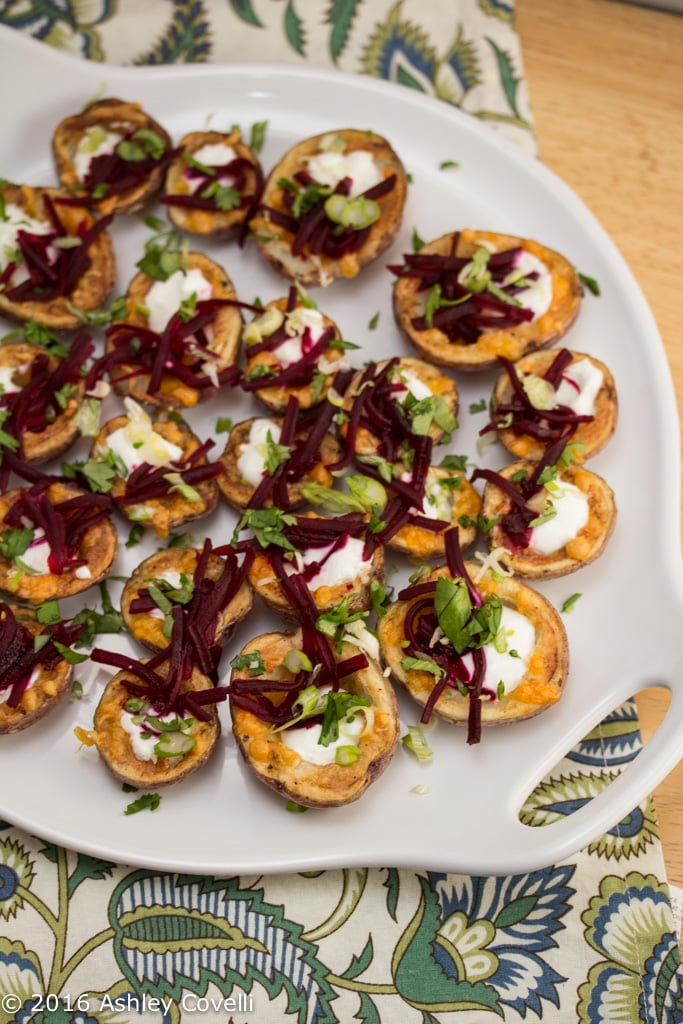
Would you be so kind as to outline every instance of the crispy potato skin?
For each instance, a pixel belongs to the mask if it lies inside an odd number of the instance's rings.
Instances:
[[[606,365],[594,357],[578,352],[572,352],[572,363],[586,359],[603,373],[603,383],[597,395],[595,417],[591,422],[579,424],[568,442],[580,442],[584,449],[575,453],[575,461],[584,461],[601,451],[611,438],[616,428],[618,417],[618,399],[614,378]],[[545,447],[541,442],[527,435],[517,435],[510,429],[501,428],[497,431],[499,439],[506,449],[516,456],[536,461],[544,455]],[[517,368],[524,373],[543,376],[557,356],[557,351],[543,351],[528,355],[519,361]],[[507,402],[512,394],[508,375],[503,371],[499,376],[493,389],[492,406]]]
[[[61,185],[68,189],[76,189],[81,183],[76,173],[74,164],[78,143],[88,129],[97,126],[111,130],[118,128],[124,133],[133,130],[145,129],[153,131],[162,138],[167,148],[171,147],[171,138],[164,128],[142,109],[140,104],[109,97],[93,101],[81,113],[67,117],[58,124],[53,134],[52,149]],[[100,215],[134,213],[152,201],[163,185],[164,168],[160,165],[150,173],[147,181],[132,189],[95,200],[96,207]]]
[[[535,321],[520,324],[512,328],[485,331],[474,344],[452,343],[446,334],[437,328],[418,330],[412,323],[413,319],[424,314],[427,291],[420,292],[420,281],[409,276],[399,277],[394,286],[393,300],[395,317],[399,327],[421,356],[431,362],[464,371],[477,371],[496,367],[498,355],[515,361],[528,353],[554,344],[571,327],[579,312],[583,288],[575,268],[560,254],[533,240],[486,231],[462,229],[454,255],[468,257],[483,243],[499,251],[521,246],[548,266],[552,274],[553,298],[550,309]],[[451,231],[417,250],[422,254],[450,255],[455,234]]]
[[[368,667],[344,680],[344,689],[369,699],[375,710],[375,725],[370,736],[361,737],[361,753],[355,764],[344,766],[335,764],[320,766],[305,761],[293,750],[285,745],[264,721],[231,703],[234,736],[247,765],[257,778],[282,796],[304,806],[321,808],[342,806],[358,799],[386,768],[395,751],[399,735],[399,718],[395,694],[378,664],[368,660]],[[263,658],[268,678],[292,678],[282,666],[282,660],[290,648],[301,649],[302,640],[300,630],[290,634],[276,633],[264,634],[252,640],[243,650],[244,654],[259,650]],[[336,655],[340,660],[358,652],[357,648],[345,645],[340,655]],[[242,672],[235,672],[233,678],[243,678]]]
[[[60,455],[74,443],[80,433],[75,417],[84,395],[85,386],[82,380],[77,382],[64,411],[59,415],[40,432],[25,431],[20,440],[22,455],[28,463],[41,464]],[[14,369],[13,378],[16,384],[22,386],[29,381],[30,365],[38,356],[43,355],[48,358],[51,371],[58,365],[58,359],[51,357],[44,347],[27,343],[17,342],[3,344],[0,348],[0,366]]]
[[[383,583],[384,579],[384,549],[379,545],[373,553],[372,561],[358,573],[348,580],[333,586],[321,586],[311,591],[314,600],[319,610],[324,611],[339,603],[345,598],[350,597],[349,607],[353,610],[367,610],[372,606],[371,587],[373,580]],[[249,573],[249,578],[255,591],[265,604],[285,617],[292,618],[293,614],[288,600],[283,593],[278,580],[275,578],[273,566],[267,551],[257,551]],[[319,519],[326,518],[313,513],[306,513],[307,517]]]
[[[135,639],[154,650],[161,650],[168,646],[170,639],[163,634],[163,619],[147,613],[132,613],[130,606],[134,600],[147,592],[147,583],[156,578],[163,578],[165,573],[176,572],[193,576],[196,570],[200,552],[192,548],[172,548],[158,551],[146,559],[136,568],[124,587],[121,598],[121,613],[127,627]],[[248,614],[252,606],[253,594],[250,583],[245,581],[219,617],[216,630],[216,640],[227,639],[227,635],[233,626]],[[214,580],[219,579],[226,564],[219,556],[211,554],[209,558],[206,577]]]
[[[315,395],[311,385],[295,387],[266,387],[253,392],[254,396],[269,409],[278,414],[284,414],[291,394],[296,398],[302,411],[322,402],[333,382],[334,373],[327,373],[323,384]],[[260,366],[272,367],[277,371],[280,365],[273,352],[263,350],[250,357],[248,344],[246,350],[247,363],[246,368],[247,375]],[[343,359],[343,352],[336,348],[327,347],[322,355],[330,363],[341,363]],[[285,297],[273,300],[267,303],[265,308],[275,308],[285,313],[288,301]],[[339,328],[329,317],[323,315],[324,328],[332,328],[334,332],[333,340],[341,339]]]
[[[355,276],[369,263],[377,258],[395,240],[401,225],[407,190],[407,177],[401,161],[386,139],[374,133],[352,129],[340,129],[306,139],[288,151],[268,176],[262,198],[262,205],[284,213],[288,212],[283,200],[283,190],[277,185],[281,178],[292,179],[295,174],[306,167],[306,160],[319,152],[321,142],[328,136],[342,136],[346,141],[346,152],[365,150],[370,153],[382,170],[384,178],[396,174],[396,182],[391,192],[378,200],[382,214],[371,227],[368,239],[358,251],[346,255],[337,260],[305,252],[300,256],[294,256],[291,251],[293,237],[291,233],[272,223],[267,211],[260,212],[251,220],[251,230],[256,237],[258,247],[265,259],[282,275],[305,286],[326,285],[341,277],[350,278]]]
[[[476,586],[482,594],[496,594],[502,602],[529,618],[536,630],[536,645],[529,662],[529,670],[519,686],[501,699],[481,702],[481,717],[482,727],[519,721],[537,715],[559,700],[568,674],[569,654],[566,633],[558,613],[546,598],[513,577],[497,581],[488,572]],[[433,689],[434,677],[427,672],[403,669],[401,662],[405,652],[401,645],[405,637],[405,619],[413,601],[396,601],[379,622],[378,628],[383,661],[390,667],[393,679],[404,687],[420,706],[424,707]],[[454,687],[448,687],[436,703],[434,711],[438,716],[451,723],[468,722],[469,700]],[[450,575],[447,566],[440,566],[420,582]],[[471,577],[475,579],[482,566],[471,562],[465,564]]]
[[[457,386],[454,380],[424,360],[408,356],[398,358],[397,373],[402,369],[413,375],[429,387],[433,395],[442,398],[454,416],[457,416],[459,405],[459,395]],[[357,432],[355,447],[356,455],[375,455],[381,439],[364,427],[360,427]],[[362,377],[362,370],[352,380],[344,396],[344,411],[349,412],[353,405]],[[444,431],[436,423],[432,423],[429,430],[429,435],[436,445],[444,438]],[[385,367],[389,360],[384,360],[376,364],[380,370]],[[346,436],[346,424],[340,426],[340,434]]]
[[[476,526],[470,525],[464,526],[459,522],[462,515],[475,519],[480,515],[482,501],[480,495],[462,472],[435,466],[429,468],[429,479],[460,480],[459,486],[449,491],[453,500],[450,526],[459,528],[459,541],[462,548],[469,546],[475,539],[477,531]],[[408,524],[400,529],[387,543],[387,547],[409,555],[416,560],[434,557],[443,557],[445,553],[445,535],[447,528],[438,533],[414,524]]]
[[[191,156],[206,145],[224,144],[233,147],[237,157],[247,161],[254,168],[247,172],[247,181],[242,197],[253,197],[257,194],[262,175],[259,161],[253,150],[242,141],[241,132],[237,129],[229,133],[213,131],[199,131],[186,134],[178,143],[184,154],[172,161],[167,170],[164,188],[164,196],[191,194],[184,172],[188,166],[184,155]],[[194,209],[167,204],[166,208],[168,217],[172,224],[181,230],[192,234],[219,239],[226,239],[237,233],[250,215],[252,200],[229,211]]]
[[[114,388],[120,395],[129,395],[140,402],[166,408],[189,408],[216,395],[216,387],[197,389],[184,383],[172,374],[163,375],[159,391],[153,395],[148,391],[149,374],[133,374],[133,368],[124,364],[115,371],[122,379],[116,381]],[[235,363],[238,357],[243,320],[238,305],[227,305],[217,310],[210,326],[213,334],[210,348],[219,370]],[[224,269],[206,255],[196,252],[187,252],[183,261],[185,270],[197,269],[212,286],[212,299],[238,300],[233,283]],[[149,329],[149,318],[143,313],[148,293],[155,283],[154,279],[141,270],[131,279],[126,296],[127,313],[120,321]],[[111,351],[113,345],[108,341],[106,350]]]
[[[53,330],[71,330],[81,326],[81,318],[69,309],[70,304],[89,313],[103,306],[114,284],[116,276],[116,260],[112,242],[108,232],[103,230],[88,249],[91,264],[78,281],[76,286],[70,294],[45,300],[14,301],[7,296],[4,290],[0,289],[0,312],[17,321],[33,321]],[[7,183],[2,190],[5,201],[22,207],[31,218],[41,221],[49,220],[43,196],[47,195],[56,203],[61,198],[72,198],[67,191],[57,189]],[[79,225],[84,224],[88,229],[94,222],[92,214],[83,207],[58,205],[59,216],[66,230],[71,234],[76,234]]]
[[[181,758],[158,758],[157,762],[140,760],[134,753],[130,737],[121,724],[121,710],[130,695],[124,684],[126,680],[135,683],[137,678],[123,671],[116,674],[105,688],[94,715],[94,727],[89,737],[109,771],[118,780],[142,790],[178,783],[201,768],[215,750],[221,731],[220,723],[215,706],[209,706],[210,722],[197,721],[192,732],[197,744],[190,752]],[[191,677],[181,684],[180,691],[210,689],[210,681],[195,668]],[[163,667],[157,671],[163,675]]]
[[[254,417],[236,424],[231,431],[224,451],[220,458],[224,471],[217,479],[218,485],[228,503],[239,510],[247,507],[256,489],[241,478],[237,465],[242,445],[248,442],[251,426],[254,420],[262,417]],[[326,487],[332,487],[333,478],[327,467],[338,461],[341,456],[341,450],[335,438],[330,434],[326,434],[321,445],[321,459],[303,479],[288,486],[289,506],[294,507],[303,504],[302,487],[308,482],[314,482]],[[271,507],[273,501],[269,498],[265,503],[265,507]],[[273,423],[282,423],[274,418]]]
[[[85,591],[106,577],[111,569],[117,554],[118,546],[117,531],[111,519],[104,519],[90,528],[85,534],[79,552],[79,557],[85,560],[92,576],[85,579],[79,578],[72,568],[60,575],[50,573],[35,575],[18,572],[16,565],[0,554],[0,590],[15,600],[38,606],[48,600],[65,598]],[[49,485],[46,493],[48,500],[53,504],[88,493],[61,481],[57,481]],[[21,489],[17,488],[0,495],[0,534],[5,532],[5,517],[20,495]]]
[[[547,579],[567,575],[589,564],[602,554],[613,531],[618,514],[613,491],[603,478],[583,467],[569,466],[558,474],[558,480],[568,482],[579,488],[587,497],[589,506],[589,518],[584,527],[563,547],[548,555],[541,554],[529,546],[520,550],[511,550],[500,524],[492,526],[487,536],[490,549],[501,547],[506,549],[500,556],[500,562],[510,567],[516,575],[526,579]],[[482,515],[489,520],[508,514],[512,506],[510,499],[494,484],[487,482],[484,489]],[[520,460],[499,471],[507,480],[522,471],[532,474],[535,464],[525,460]],[[546,492],[546,498],[552,496]]]
[[[166,538],[172,530],[185,523],[209,515],[218,503],[218,488],[214,479],[198,483],[195,489],[200,496],[200,501],[190,501],[177,492],[172,492],[164,497],[150,499],[143,504],[151,515],[144,520],[135,518],[130,512],[135,506],[120,504],[119,508],[124,515],[141,525],[153,528],[159,537]],[[200,446],[200,442],[187,426],[170,421],[155,420],[152,427],[160,436],[182,448],[184,460]],[[95,459],[103,457],[108,448],[107,439],[111,433],[127,424],[129,418],[125,415],[120,415],[107,422],[94,439],[90,456]],[[113,481],[110,493],[115,501],[126,493],[126,481],[117,475]]]
[[[9,707],[6,701],[0,701],[0,735],[14,733],[30,727],[49,713],[65,696],[69,690],[73,674],[73,666],[65,660],[61,660],[53,670],[41,669],[36,681],[25,690],[17,707]],[[13,615],[34,635],[38,635],[44,629],[36,619],[32,609],[14,605],[10,605]]]

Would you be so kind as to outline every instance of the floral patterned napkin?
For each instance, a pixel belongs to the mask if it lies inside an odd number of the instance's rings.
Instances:
[[[67,1024],[188,1024],[191,1020],[240,1024],[350,1024],[427,1024],[534,1021],[669,1024],[683,1020],[683,978],[653,805],[649,798],[609,833],[567,861],[530,873],[498,878],[393,869],[353,869],[285,875],[227,878],[182,876],[117,865],[44,843],[7,824],[0,825],[0,1023]],[[485,121],[533,154],[535,145],[511,0],[83,0],[0,0],[0,22],[86,59],[126,65],[200,61],[308,62],[389,79],[440,98]],[[641,749],[635,705],[630,701],[587,737],[531,796],[523,812],[527,825],[540,827],[570,813],[601,790]]]

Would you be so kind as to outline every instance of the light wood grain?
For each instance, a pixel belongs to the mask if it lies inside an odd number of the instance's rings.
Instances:
[[[683,411],[683,16],[602,0],[517,0],[517,25],[521,42],[527,83],[542,160],[573,187],[611,235],[639,281],[659,326],[674,380],[679,409]],[[683,887],[683,761],[656,791],[655,800],[669,882]],[[668,699],[659,691],[649,691],[638,699],[643,737],[649,740],[666,710]]]

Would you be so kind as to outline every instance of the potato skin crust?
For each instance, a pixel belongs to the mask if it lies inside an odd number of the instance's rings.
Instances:
[[[365,151],[371,153],[385,176],[396,175],[396,182],[391,192],[377,200],[381,209],[381,217],[371,226],[368,239],[361,248],[336,260],[323,255],[305,254],[293,256],[291,252],[292,234],[271,221],[267,211],[262,210],[251,220],[251,230],[257,239],[257,245],[264,258],[282,275],[305,286],[326,285],[341,277],[350,278],[355,276],[369,263],[377,258],[395,239],[400,229],[407,192],[407,177],[402,162],[387,140],[373,132],[339,128],[304,140],[288,151],[269,174],[263,191],[262,205],[284,213],[288,212],[282,198],[283,190],[277,184],[282,179],[292,179],[297,172],[305,168],[307,159],[320,151],[320,144],[327,136],[342,136],[346,141],[346,151]]]
[[[49,600],[66,598],[85,591],[106,577],[112,567],[118,551],[118,536],[116,528],[111,519],[107,518],[89,528],[84,535],[78,555],[85,560],[91,574],[87,579],[79,578],[71,568],[60,575],[50,573],[35,575],[28,573],[18,574],[16,565],[0,554],[0,590],[15,600],[37,606]],[[47,500],[54,504],[76,497],[88,495],[85,491],[58,480],[49,485],[46,492]],[[19,498],[22,488],[15,488],[0,495],[0,535],[4,530],[5,518],[9,510]]]
[[[399,277],[394,285],[393,302],[395,319],[400,329],[422,357],[433,363],[454,368],[461,371],[478,371],[496,367],[498,355],[515,361],[527,353],[550,346],[566,333],[578,315],[583,294],[583,286],[575,269],[564,256],[534,240],[487,231],[480,231],[466,228],[459,232],[449,232],[428,243],[417,251],[421,254],[451,255],[453,238],[459,235],[455,256],[470,257],[482,243],[494,246],[495,252],[520,247],[533,254],[550,268],[553,281],[553,299],[550,309],[537,320],[498,330],[487,330],[472,344],[452,342],[444,332],[435,327],[420,330],[413,325],[412,320],[423,315],[426,292],[420,292],[420,281],[407,275]]]
[[[155,132],[163,141],[168,150],[171,146],[171,139],[167,131],[136,102],[129,102],[113,97],[106,97],[94,101],[86,106],[82,112],[65,118],[56,126],[52,140],[52,150],[60,181],[64,187],[70,190],[76,189],[81,183],[76,174],[74,163],[77,147],[80,139],[88,129],[99,126],[105,129],[120,126],[125,132],[142,129]],[[153,169],[146,181],[127,191],[93,200],[100,215],[135,213],[153,200],[162,187],[164,175],[163,164]]]
[[[206,708],[210,716],[210,722],[197,721],[192,733],[197,743],[189,753],[178,759],[160,758],[156,762],[139,760],[133,752],[131,739],[120,723],[121,709],[131,694],[122,683],[126,680],[136,683],[137,678],[122,670],[114,676],[105,687],[95,712],[93,729],[89,735],[106,767],[116,779],[142,790],[178,783],[201,768],[215,750],[221,731],[220,722],[214,704]],[[180,693],[211,688],[210,681],[197,670],[193,668],[192,676],[181,684]],[[163,666],[156,670],[163,676]]]
[[[69,308],[69,304],[87,312],[91,312],[103,306],[114,285],[116,276],[116,259],[113,244],[108,233],[105,229],[94,240],[88,249],[90,265],[80,278],[72,292],[65,296],[59,295],[44,301],[32,300],[18,301],[8,298],[4,290],[0,288],[0,312],[17,321],[33,321],[50,329],[59,330],[71,330],[81,327],[81,318]],[[56,204],[61,199],[73,198],[66,190],[47,187],[38,187],[8,183],[1,189],[6,203],[14,203],[23,208],[28,216],[40,221],[49,220],[44,198],[46,194]],[[59,218],[67,231],[74,236],[82,223],[89,229],[95,222],[92,213],[84,207],[76,206],[58,205]]]
[[[500,563],[509,566],[515,574],[525,579],[550,579],[570,574],[589,564],[602,554],[615,527],[617,510],[613,491],[602,477],[579,466],[569,466],[558,473],[557,480],[573,484],[588,497],[589,518],[586,524],[570,542],[547,556],[529,547],[511,551],[501,524],[494,523],[486,536],[490,548],[503,548],[499,559]],[[494,483],[486,482],[483,495],[482,515],[490,521],[507,514],[512,505],[510,500]],[[508,480],[521,471],[532,474],[535,464],[526,460],[519,460],[501,469],[500,474]]]
[[[459,541],[462,548],[469,546],[475,539],[477,531],[476,524],[463,526],[459,519],[465,515],[476,521],[481,512],[481,496],[462,472],[432,465],[428,472],[428,478],[455,481],[460,481],[460,485],[452,490],[453,504],[450,526],[459,528]],[[387,543],[387,547],[407,554],[416,560],[435,557],[444,557],[446,528],[440,532],[435,532],[414,524],[408,524],[400,529]]]
[[[569,653],[566,632],[558,613],[545,597],[515,578],[495,580],[489,571],[476,586],[481,593],[497,595],[503,603],[516,609],[530,619],[536,630],[536,644],[527,673],[519,686],[501,699],[481,702],[481,726],[490,726],[523,720],[541,713],[561,698],[569,667]],[[433,689],[434,677],[425,671],[402,668],[405,617],[414,601],[398,601],[391,605],[386,615],[379,621],[378,628],[382,658],[391,670],[392,678],[403,687],[420,706],[424,707]],[[435,703],[434,713],[450,723],[467,723],[470,701],[455,688],[449,686]],[[448,567],[440,566],[419,582],[424,582],[451,576]],[[474,580],[482,568],[478,563],[466,562],[466,569]]]
[[[161,650],[168,646],[170,639],[163,634],[163,618],[158,618],[148,613],[132,612],[130,607],[137,597],[147,592],[147,585],[150,580],[162,577],[170,571],[194,575],[200,554],[195,548],[170,548],[155,552],[136,567],[124,587],[121,597],[121,613],[127,627],[135,639],[153,650]],[[248,614],[252,606],[253,595],[251,584],[246,580],[220,615],[216,630],[216,640],[226,640],[231,628]],[[206,574],[212,580],[219,579],[227,563],[217,555],[210,554]]]
[[[567,439],[567,443],[581,442],[583,449],[575,452],[575,461],[581,462],[595,455],[605,447],[615,431],[618,418],[618,400],[616,387],[613,376],[607,366],[595,357],[573,351],[571,364],[586,359],[603,373],[603,382],[596,398],[595,418],[590,422],[580,423],[571,437]],[[543,457],[546,448],[543,443],[527,435],[519,435],[509,428],[499,428],[497,432],[499,439],[506,449],[518,457],[536,461]],[[557,356],[557,351],[543,351],[524,356],[516,365],[517,370],[542,377]],[[507,373],[503,370],[495,383],[491,402],[493,416],[493,408],[509,400],[512,390]]]
[[[279,739],[261,719],[231,703],[234,737],[247,765],[257,778],[282,796],[304,806],[322,808],[338,807],[357,800],[385,769],[395,752],[399,734],[398,708],[392,687],[385,678],[379,665],[368,659],[368,667],[343,680],[344,689],[368,698],[375,709],[375,725],[371,736],[362,739],[360,746],[361,753],[357,761],[347,767],[335,764],[320,766],[307,762]],[[301,649],[302,639],[300,630],[293,633],[270,633],[256,637],[245,646],[242,653],[260,651],[269,678],[293,678],[281,665],[287,651],[293,648]],[[357,648],[345,644],[342,653],[334,655],[340,660],[357,653]],[[236,671],[232,678],[244,678],[244,673]]]

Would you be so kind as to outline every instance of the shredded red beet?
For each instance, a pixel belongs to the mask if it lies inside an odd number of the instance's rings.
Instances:
[[[217,312],[224,307],[253,308],[236,300],[226,299],[198,300],[194,314],[188,321],[175,312],[161,333],[123,321],[116,322],[106,329],[108,351],[92,364],[85,386],[91,390],[106,372],[114,386],[141,375],[150,377],[145,389],[149,395],[159,395],[163,379],[170,378],[199,391],[211,388],[236,385],[240,378],[240,372],[236,365],[227,366],[208,374],[204,365],[221,357],[211,350],[211,342],[205,330],[214,323]]]
[[[404,656],[419,658],[427,658],[436,663],[443,671],[443,675],[435,679],[433,687],[423,709],[421,721],[427,724],[438,700],[449,686],[467,692],[469,703],[467,744],[479,743],[481,736],[481,707],[482,687],[486,666],[485,648],[471,648],[459,655],[452,644],[432,643],[439,626],[434,607],[434,599],[436,591],[436,579],[417,583],[403,589],[397,596],[400,601],[411,602],[404,619],[404,635],[408,645],[404,649]],[[449,572],[454,579],[464,579],[474,610],[482,605],[482,597],[474,586],[466,570],[459,542],[457,528],[452,528],[446,534],[446,555]],[[472,659],[472,672],[463,660],[466,655]]]
[[[17,245],[28,275],[24,282],[5,288],[6,297],[15,302],[46,302],[55,298],[71,296],[81,279],[92,263],[89,251],[96,240],[107,228],[114,217],[110,215],[87,225],[85,218],[75,232],[80,244],[66,247],[54,246],[58,239],[69,239],[73,236],[67,231],[58,215],[55,203],[47,193],[43,193],[44,206],[53,230],[45,234],[36,234],[20,229],[17,234]],[[3,283],[7,286],[19,262],[7,264],[13,268]]]
[[[152,466],[147,463],[143,463],[134,469],[126,479],[124,493],[116,498],[120,505],[140,504],[153,499],[164,499],[173,496],[174,483],[166,478],[172,474],[179,474],[183,484],[192,487],[215,478],[223,471],[222,463],[209,463],[201,461],[215,444],[212,440],[208,440],[183,459],[171,462],[169,466]]]
[[[79,494],[58,502],[53,502],[46,493],[50,480],[46,477],[42,482],[35,484],[30,488],[21,490],[17,498],[5,514],[4,523],[10,528],[19,529],[30,523],[35,530],[42,530],[50,550],[47,560],[50,573],[58,575],[88,563],[80,554],[81,546],[87,534],[101,522],[111,516],[112,500],[105,494]]]
[[[121,142],[135,142],[134,136],[139,129],[132,127],[122,138],[113,152],[95,156],[91,161],[83,184],[87,193],[92,199],[96,200],[135,191],[146,184],[152,174],[157,171],[162,171],[174,159],[180,155],[181,149],[165,147],[163,153],[157,157],[148,154],[142,159],[130,160],[120,155]]]
[[[262,210],[274,224],[294,235],[291,245],[292,255],[314,254],[337,260],[343,256],[361,249],[370,235],[371,227],[356,229],[350,226],[344,227],[329,219],[325,211],[326,194],[298,217],[292,212],[298,194],[288,189],[282,189],[281,198],[287,212],[282,212],[268,206],[261,206]],[[396,175],[392,175],[360,195],[366,199],[376,200],[390,193],[396,185]],[[301,190],[314,183],[310,175],[303,170],[294,175],[294,180]],[[352,182],[345,177],[333,189],[334,194],[349,195]]]
[[[457,232],[451,241],[451,254],[424,253],[404,254],[404,263],[387,268],[398,277],[414,278],[420,282],[419,292],[432,291],[437,285],[440,290],[440,301],[432,313],[413,318],[412,324],[416,330],[439,329],[453,343],[474,345],[485,331],[515,328],[519,324],[533,319],[533,310],[515,304],[515,297],[523,288],[517,284],[506,284],[505,279],[514,268],[516,259],[521,251],[519,247],[492,254],[486,265],[496,290],[510,297],[510,302],[489,291],[472,291],[457,279],[471,258],[455,256],[459,237]],[[527,278],[532,279],[538,275],[531,273]]]
[[[69,400],[68,392],[81,383],[83,367],[94,351],[95,347],[90,334],[81,331],[72,341],[66,356],[56,360],[40,349],[27,370],[28,380],[18,392],[9,391],[0,396],[0,405],[9,410],[9,415],[3,424],[3,430],[19,442],[19,454],[24,454],[23,438],[26,433],[39,434],[47,430],[64,412],[64,408]]]
[[[480,431],[481,436],[492,430],[506,429],[518,436],[524,435],[531,437],[545,445],[561,442],[565,444],[573,435],[580,424],[594,421],[594,415],[577,414],[568,406],[559,405],[554,408],[539,410],[531,402],[517,374],[514,363],[499,355],[499,360],[504,368],[510,382],[512,393],[510,399],[497,405],[491,421]],[[561,349],[543,376],[556,390],[572,359],[571,352]]]
[[[40,669],[47,673],[53,672],[64,658],[54,642],[69,647],[81,637],[86,625],[61,622],[48,626],[41,633],[50,639],[36,650],[35,635],[16,618],[12,608],[7,603],[0,603],[0,694],[7,694],[7,706],[14,709],[18,706],[34,671]]]

